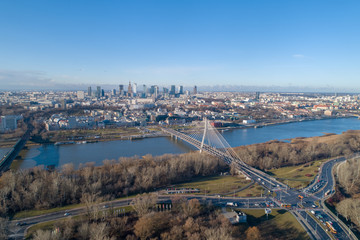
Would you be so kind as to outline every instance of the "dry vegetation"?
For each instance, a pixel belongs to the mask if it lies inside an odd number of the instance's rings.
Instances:
[[[308,139],[300,138],[293,139],[290,143],[276,141],[272,141],[265,143],[243,146],[235,148],[235,150],[243,161],[252,166],[257,167],[263,170],[288,166],[293,166],[317,160],[319,160],[342,155],[347,155],[355,152],[360,151],[360,130],[351,130],[339,135],[326,135],[321,137],[307,138]]]
[[[222,162],[208,155],[196,153],[189,153],[180,155],[165,155],[158,157],[154,157],[147,155],[141,159],[125,158],[118,161],[104,161],[104,165],[100,167],[95,167],[90,164],[78,170],[74,170],[73,165],[64,165],[62,171],[49,171],[39,168],[35,168],[24,171],[13,172],[11,171],[4,173],[0,179],[0,215],[7,216],[23,210],[34,209],[47,209],[81,202],[87,204],[91,204],[98,201],[109,200],[127,195],[128,194],[151,191],[155,188],[162,187],[172,183],[190,181],[193,177],[213,175],[221,171],[226,171],[228,167]]]
[[[360,227],[360,170],[360,158],[355,158],[339,164],[335,169],[336,178],[339,184],[336,193],[329,201],[330,204],[336,207],[336,210],[348,221],[352,221],[357,227],[359,231]]]
[[[171,211],[156,212],[152,207],[156,201],[156,196],[146,194],[138,197],[133,203],[134,207],[138,211],[122,216],[117,216],[111,213],[111,209],[108,210],[108,214],[104,215],[100,214],[94,215],[88,215],[84,217],[75,219],[70,219],[61,222],[55,223],[52,229],[58,229],[57,233],[51,230],[37,230],[33,235],[33,239],[39,240],[46,239],[104,239],[125,239],[129,240],[142,239],[155,239],[174,240],[179,239],[206,240],[215,240],[219,239],[228,240],[243,236],[243,233],[238,232],[236,227],[233,227],[227,219],[221,215],[212,205],[202,206],[197,199],[188,200],[178,197],[173,199]],[[249,239],[253,239],[253,232],[256,232],[256,228],[248,233]]]

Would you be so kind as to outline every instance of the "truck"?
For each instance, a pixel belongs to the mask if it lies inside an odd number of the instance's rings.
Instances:
[[[229,206],[237,206],[239,205],[235,202],[227,202],[226,205]]]

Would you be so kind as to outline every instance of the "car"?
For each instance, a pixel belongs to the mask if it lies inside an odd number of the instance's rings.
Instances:
[[[257,203],[254,204],[255,206],[259,206],[259,204]]]
[[[67,212],[63,215],[66,216],[72,215],[68,212]]]
[[[314,215],[315,215],[315,211],[313,210],[309,211]]]
[[[312,207],[315,208],[316,208],[316,205],[313,204]]]
[[[18,222],[17,221],[16,226],[23,226],[27,224],[24,222]]]

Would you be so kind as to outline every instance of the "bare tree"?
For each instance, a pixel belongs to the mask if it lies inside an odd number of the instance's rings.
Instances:
[[[133,200],[131,203],[131,204],[133,208],[140,217],[143,216],[151,211],[151,210],[155,205],[157,201],[158,197],[156,194],[150,193],[152,194],[145,194],[139,195],[135,198]]]

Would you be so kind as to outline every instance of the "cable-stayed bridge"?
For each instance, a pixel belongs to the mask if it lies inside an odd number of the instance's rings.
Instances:
[[[218,131],[215,127],[212,126],[206,118],[204,118],[204,121],[200,122],[196,125],[190,129],[187,129],[186,132],[179,131],[169,128],[161,127],[162,131],[169,134],[173,137],[178,138],[194,146],[200,150],[200,152],[206,152],[212,155],[221,159],[228,164],[234,164],[236,168],[244,174],[260,184],[271,190],[278,188],[287,188],[287,186],[273,178],[267,174],[256,169],[250,166],[243,162],[235,151],[231,147],[222,135]]]

